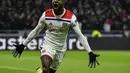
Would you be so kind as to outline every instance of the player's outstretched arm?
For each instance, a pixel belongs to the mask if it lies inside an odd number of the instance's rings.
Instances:
[[[78,38],[81,43],[88,52],[89,56],[89,64],[88,65],[91,69],[94,65],[94,69],[97,63],[99,66],[98,60],[97,62],[96,57],[100,56],[98,55],[93,53],[88,43],[87,39],[82,33],[79,27],[79,25],[77,21],[75,16],[73,16],[72,25],[72,27]]]
[[[84,47],[88,52],[89,56],[89,62],[88,67],[92,68],[94,66],[95,69],[97,63],[99,66],[99,63],[96,59],[96,57],[100,56],[98,55],[93,53],[88,43],[87,38],[85,38],[85,37],[81,32],[78,26],[79,25],[77,25],[73,27],[73,29],[75,32],[79,40]]]
[[[37,26],[30,32],[27,38],[23,41],[23,45],[26,45],[39,34],[41,30],[45,27],[45,23],[43,19],[41,17],[40,19]]]
[[[97,63],[98,66],[99,65],[100,65],[96,58],[96,57],[101,56],[99,54],[95,54],[92,52],[87,53],[89,54],[89,62],[88,67],[92,68],[93,66],[95,69]]]
[[[40,19],[37,26],[34,28],[36,29],[34,29],[29,33],[28,37],[24,40],[22,44],[18,45],[13,45],[17,48],[12,52],[13,56],[14,57],[18,57],[16,56],[20,57],[26,45],[39,34],[42,29],[44,28],[45,24],[43,19],[41,17]]]

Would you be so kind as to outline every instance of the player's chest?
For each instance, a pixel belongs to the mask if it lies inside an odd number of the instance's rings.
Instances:
[[[53,28],[60,29],[64,29],[70,27],[70,21],[68,20],[56,19],[46,19],[46,24],[47,22],[46,26],[47,24],[47,28]]]

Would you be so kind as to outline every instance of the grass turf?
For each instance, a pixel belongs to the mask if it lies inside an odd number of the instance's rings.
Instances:
[[[67,52],[63,61],[57,72],[58,73],[130,73],[130,51],[95,51],[95,53],[99,53],[101,55],[98,59],[101,65],[97,66],[95,67],[97,68],[88,68],[88,56],[86,51],[67,51]],[[41,65],[39,55],[40,57],[40,55],[39,51],[24,51],[24,52],[21,57],[22,58],[13,58],[11,52],[12,51],[0,51],[0,73],[35,73],[36,66],[37,67]]]

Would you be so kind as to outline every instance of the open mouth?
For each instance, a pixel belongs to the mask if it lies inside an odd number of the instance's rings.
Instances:
[[[54,8],[57,9],[59,7],[57,3],[54,3]]]

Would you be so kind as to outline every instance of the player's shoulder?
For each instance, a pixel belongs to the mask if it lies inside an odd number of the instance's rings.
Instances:
[[[48,9],[43,12],[45,12],[45,16],[50,17],[54,17],[54,15],[52,9]]]
[[[67,9],[66,8],[66,13],[67,13],[71,15],[73,15],[73,12]]]
[[[43,12],[49,13],[47,12],[52,12],[52,9],[47,9]]]
[[[74,14],[72,13],[74,12],[69,11],[71,10],[66,9],[65,13],[62,17],[62,18],[71,19]]]

